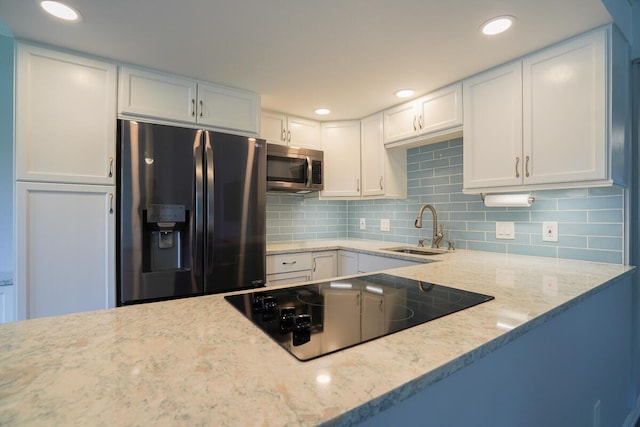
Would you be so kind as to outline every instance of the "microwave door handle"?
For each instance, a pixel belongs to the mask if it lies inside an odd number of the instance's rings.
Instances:
[[[311,160],[309,156],[306,156],[307,168],[307,178],[306,187],[311,187],[312,185],[312,175],[313,171],[312,168],[312,164]]]

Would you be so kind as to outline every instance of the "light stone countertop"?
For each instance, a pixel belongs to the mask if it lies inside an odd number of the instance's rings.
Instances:
[[[309,426],[321,424],[350,425],[404,399],[499,348],[561,312],[605,288],[615,278],[628,273],[634,268],[621,265],[459,250],[434,257],[438,261],[391,270],[392,274],[493,295],[493,301],[360,345],[306,362],[296,360],[217,294],[0,325],[0,425],[124,425]],[[393,243],[350,240],[269,244],[268,252],[347,248],[375,252],[381,247],[398,246]]]

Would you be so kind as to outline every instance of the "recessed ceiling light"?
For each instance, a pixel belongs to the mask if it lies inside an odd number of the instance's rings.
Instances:
[[[481,30],[483,34],[488,35],[496,35],[501,33],[509,29],[515,21],[515,16],[505,15],[493,18],[486,22],[481,26]]]
[[[60,19],[71,21],[76,21],[80,20],[80,15],[78,11],[72,7],[66,4],[56,1],[43,0],[45,1],[40,1],[40,4],[43,9],[50,14]]]
[[[326,115],[330,114],[330,110],[326,108],[319,108],[315,110],[315,113],[319,115]]]
[[[404,90],[399,90],[394,94],[398,97],[402,98],[406,98],[412,96],[415,92],[414,90],[408,89],[402,89]]]

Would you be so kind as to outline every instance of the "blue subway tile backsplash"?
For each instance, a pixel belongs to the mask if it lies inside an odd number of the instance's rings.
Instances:
[[[456,248],[616,263],[624,263],[624,190],[612,187],[535,191],[529,192],[537,199],[530,208],[486,208],[479,195],[462,194],[462,137],[454,140],[408,149],[407,154],[407,200],[375,200],[329,201],[290,195],[269,194],[267,198],[267,240],[271,242],[345,237],[371,239],[415,245],[419,238],[430,237],[432,230],[431,214],[428,210],[424,213],[422,229],[416,229],[413,224],[421,204],[430,203],[436,208],[439,224],[444,226],[445,240],[454,241]],[[515,222],[515,240],[495,239],[495,221]],[[558,222],[559,242],[542,242],[542,224],[543,220]],[[390,219],[391,232],[380,232],[380,219]],[[359,230],[359,218],[366,218],[366,230]]]

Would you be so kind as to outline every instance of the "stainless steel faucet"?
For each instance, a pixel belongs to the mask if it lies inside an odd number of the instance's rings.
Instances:
[[[438,231],[437,220],[437,214],[435,208],[429,204],[425,204],[420,207],[414,226],[417,228],[422,228],[422,217],[424,210],[428,208],[431,212],[433,217],[433,235],[431,247],[434,248],[439,248],[440,243],[443,238],[443,233]]]

